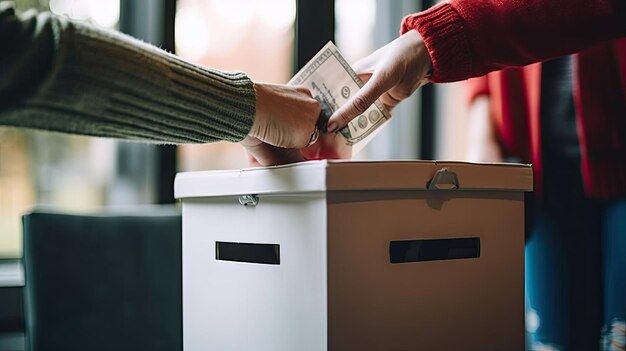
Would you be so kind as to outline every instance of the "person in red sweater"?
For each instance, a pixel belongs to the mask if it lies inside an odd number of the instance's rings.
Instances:
[[[543,345],[559,345],[568,350],[571,343],[581,350],[595,350],[602,325],[607,326],[604,334],[608,342],[624,343],[615,341],[615,337],[626,335],[626,324],[622,318],[626,305],[626,255],[626,201],[619,194],[602,198],[585,191],[581,169],[582,152],[578,131],[573,78],[578,76],[579,61],[588,53],[586,49],[578,54],[566,56],[519,68],[511,68],[468,80],[470,130],[467,159],[475,161],[497,161],[510,160],[531,162],[532,139],[540,141],[542,170],[538,176],[543,189],[529,206],[527,225],[526,263],[527,325],[532,340]],[[536,132],[540,132],[539,138],[529,138],[531,117],[526,99],[529,94],[537,94],[540,120]],[[619,97],[609,105],[618,105],[623,98]],[[601,88],[593,91],[604,96]],[[529,75],[538,75],[533,79],[528,79]],[[620,63],[616,60],[610,67]]]
[[[479,76],[509,67],[519,67],[579,52],[573,61],[545,62],[544,72],[559,72],[560,67],[569,66],[575,74],[570,90],[572,94],[570,119],[565,121],[564,131],[553,116],[565,115],[552,104],[550,92],[558,91],[560,86],[543,86],[551,80],[541,81],[541,65],[502,71],[500,83],[504,89],[489,85],[489,91],[497,94],[502,118],[499,127],[500,142],[515,156],[534,165],[538,195],[562,220],[574,232],[561,234],[557,239],[544,235],[528,260],[529,283],[536,288],[527,290],[533,325],[532,348],[539,350],[595,350],[600,346],[600,329],[604,328],[602,350],[624,350],[626,339],[626,130],[626,39],[626,0],[454,0],[406,17],[402,23],[400,37],[354,65],[355,70],[366,83],[361,91],[331,117],[327,132],[337,131],[362,112],[378,98],[390,109],[428,82],[452,82]],[[553,232],[554,223],[546,220],[535,228],[544,233]],[[573,149],[577,164],[562,162]],[[544,152],[562,146],[562,151]],[[535,239],[531,235],[527,252]],[[595,219],[582,220],[576,216]]]

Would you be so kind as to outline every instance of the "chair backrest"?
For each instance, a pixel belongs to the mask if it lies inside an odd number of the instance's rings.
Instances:
[[[27,345],[30,350],[108,350],[182,350],[182,277],[181,216],[176,210],[149,214],[128,215],[110,214],[89,216],[36,212],[23,216],[26,322]]]

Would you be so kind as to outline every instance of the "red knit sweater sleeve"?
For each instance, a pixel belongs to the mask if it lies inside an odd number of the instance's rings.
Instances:
[[[402,23],[401,34],[413,29],[418,30],[422,37],[433,61],[433,75],[431,80],[437,82],[447,82],[461,80],[481,75],[510,66],[520,66],[579,51],[598,42],[626,36],[626,0],[453,0],[438,5],[428,10],[405,17]]]

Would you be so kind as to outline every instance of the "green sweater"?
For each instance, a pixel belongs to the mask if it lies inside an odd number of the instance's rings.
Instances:
[[[201,143],[221,140],[240,141],[250,131],[255,115],[255,93],[252,81],[243,73],[227,73],[190,64],[160,49],[122,34],[75,23],[48,13],[26,12],[17,16],[11,5],[0,3],[0,125],[40,129],[77,134],[161,143]]]

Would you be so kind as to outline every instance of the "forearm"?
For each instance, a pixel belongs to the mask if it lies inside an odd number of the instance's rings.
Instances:
[[[432,80],[439,82],[456,81],[478,76],[509,66],[520,66],[580,51],[596,43],[621,37],[626,35],[626,3],[622,0],[513,0],[506,1],[496,0],[453,0],[423,12],[408,16],[403,22],[402,33],[415,28],[420,32],[430,53],[434,69]]]
[[[476,97],[468,107],[468,119],[466,156],[466,160],[474,162],[502,162],[503,158],[502,153],[491,118],[489,102],[489,97],[484,95]]]
[[[80,134],[164,143],[210,142],[220,140],[239,141],[247,135],[253,123],[255,112],[255,94],[253,84],[244,73],[226,73],[195,66],[152,46],[118,33],[100,30],[70,22],[49,14],[27,14],[17,17],[7,8],[0,10],[0,100],[0,124]]]

